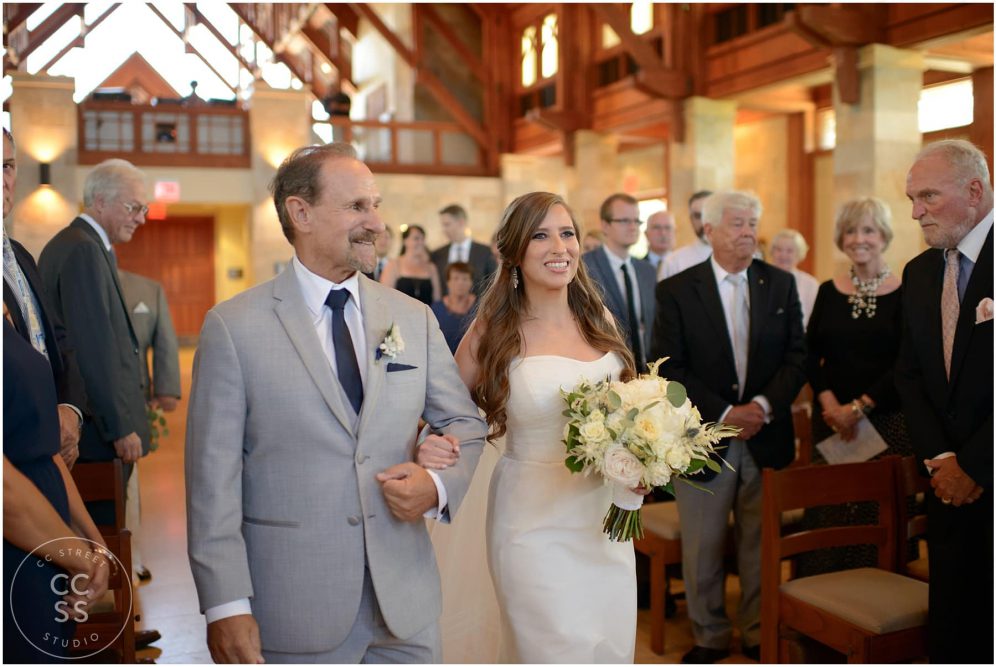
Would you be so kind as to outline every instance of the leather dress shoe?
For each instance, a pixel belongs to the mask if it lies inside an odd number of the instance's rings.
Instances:
[[[756,662],[761,662],[761,648],[759,644],[754,646],[746,647],[746,646],[742,648],[742,654],[746,657]]]
[[[725,649],[716,649],[696,645],[682,657],[681,663],[686,664],[712,664],[729,656],[729,651]]]
[[[136,570],[136,575],[138,579],[142,582],[146,582],[151,580],[152,576],[150,571],[146,567],[142,566]]]
[[[158,630],[152,629],[146,630],[139,630],[135,632],[135,645],[136,651],[146,647],[161,638],[161,634]]]

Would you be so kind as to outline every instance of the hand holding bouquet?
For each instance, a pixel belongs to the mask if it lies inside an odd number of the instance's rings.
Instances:
[[[613,541],[626,541],[644,536],[639,512],[643,497],[631,490],[637,487],[662,488],[673,495],[673,483],[676,478],[697,487],[687,477],[707,467],[720,473],[721,467],[712,457],[719,441],[738,434],[740,429],[721,423],[703,423],[699,411],[690,403],[683,385],[658,376],[658,368],[667,358],[649,364],[649,373],[627,382],[606,380],[593,384],[585,380],[570,391],[561,392],[568,407],[563,414],[569,419],[563,434],[568,456],[565,463],[572,472],[596,473],[613,486],[613,502],[604,519],[604,530]]]

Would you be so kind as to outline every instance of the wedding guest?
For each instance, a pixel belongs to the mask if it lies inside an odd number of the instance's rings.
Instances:
[[[705,201],[713,192],[708,190],[702,190],[692,194],[688,201],[689,219],[696,238],[691,242],[672,251],[665,259],[658,275],[662,280],[673,276],[692,266],[700,264],[711,255],[712,249],[704,231],[703,218],[703,208]]]
[[[433,302],[432,307],[451,352],[455,353],[458,346],[473,318],[476,298],[472,291],[473,285],[473,270],[469,264],[462,262],[456,262],[448,265],[446,278],[448,293],[439,301]]]
[[[932,494],[928,494],[928,539],[930,584],[928,622],[928,656],[932,663],[993,663],[993,576],[993,190],[985,153],[962,139],[931,143],[918,154],[906,178],[906,193],[929,249],[907,263],[903,279],[903,342],[895,374],[917,455],[931,472]]]
[[[377,257],[377,262],[373,271],[365,275],[372,280],[379,281],[389,260],[390,253],[393,243],[393,232],[389,226],[385,225],[385,230],[376,237],[374,244]]]
[[[3,327],[3,571],[3,656],[7,663],[47,663],[66,656],[66,647],[74,632],[74,620],[106,592],[110,570],[104,540],[86,510],[60,453],[60,424],[57,408],[57,395],[48,360],[15,330],[5,304]],[[74,577],[75,591],[65,594],[66,614],[59,614],[56,605],[63,597],[59,575]]]
[[[431,257],[439,276],[445,276],[447,265],[454,262],[463,262],[471,265],[475,276],[474,295],[481,296],[497,266],[489,247],[472,239],[468,229],[468,213],[460,204],[450,204],[439,211],[439,221],[441,229],[449,242],[433,251]]]
[[[878,456],[912,454],[913,450],[894,380],[894,368],[901,340],[902,320],[900,279],[890,269],[883,255],[893,237],[890,209],[881,199],[866,197],[846,202],[841,208],[835,222],[834,243],[852,262],[847,271],[820,285],[807,333],[808,352],[806,370],[815,400],[811,416],[813,441],[818,443],[837,432],[844,440],[853,440],[858,423],[867,419],[889,447]],[[876,566],[877,550],[869,544],[809,552],[801,555],[797,561],[799,577],[844,569]],[[813,528],[834,525],[856,525],[876,522],[878,509],[873,502],[807,509],[803,524]],[[827,464],[819,448],[813,448],[813,464]]]
[[[648,251],[644,258],[654,267],[658,281],[663,279],[663,266],[666,258],[674,248],[676,227],[673,214],[668,211],[659,211],[650,215],[647,220],[645,233],[648,245]]]
[[[586,253],[599,248],[604,244],[604,235],[599,229],[593,229],[585,232],[582,241],[583,252]]]
[[[409,225],[402,233],[402,246],[400,256],[388,262],[380,278],[380,282],[429,305],[441,298],[441,290],[438,271],[425,246],[425,231],[420,225]]]
[[[820,284],[815,277],[798,269],[798,265],[805,259],[808,253],[809,247],[804,237],[798,231],[791,229],[783,229],[774,235],[771,242],[770,254],[772,264],[792,274],[795,278],[802,309],[804,327],[807,327]]]
[[[562,387],[574,387],[582,378],[631,377],[634,371],[633,358],[580,257],[580,228],[561,196],[536,191],[516,198],[505,211],[497,234],[502,266],[479,304],[478,315],[456,353],[461,375],[487,419],[492,440],[505,436],[505,450],[490,481],[490,500],[486,521],[488,561],[501,612],[502,662],[543,663],[625,663],[633,661],[636,631],[636,591],[633,543],[610,541],[602,531],[602,519],[612,497],[612,488],[594,477],[572,474],[564,465]],[[446,467],[463,457],[437,444],[418,448],[420,464]],[[443,602],[479,610],[478,600],[451,598]],[[480,655],[477,662],[497,662],[497,656]]]

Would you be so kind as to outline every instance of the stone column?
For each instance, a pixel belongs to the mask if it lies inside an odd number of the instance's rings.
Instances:
[[[922,87],[923,57],[921,53],[873,43],[858,50],[860,96],[857,104],[841,103],[836,83],[834,87],[834,105],[836,120],[833,196],[835,208],[856,197],[875,196],[885,201],[892,210],[894,238],[885,254],[893,272],[900,273],[906,262],[924,249],[920,228],[910,218],[911,207],[905,195],[906,174],[921,146],[921,135],[918,125],[918,101]],[[833,245],[833,227],[816,229],[817,274],[826,275],[850,266],[847,260]]]
[[[597,230],[601,228],[599,214],[601,203],[618,189],[618,136],[611,134],[602,134],[598,132],[586,130],[579,130],[574,133],[575,148],[574,181],[569,187],[567,199],[574,211],[579,223],[585,231]]]
[[[272,90],[262,82],[257,82],[249,114],[249,120],[253,138],[251,162],[253,190],[255,197],[251,215],[250,239],[252,269],[251,284],[259,283],[274,277],[276,263],[289,261],[293,254],[293,249],[283,235],[272,200],[268,192],[268,185],[283,159],[296,149],[312,143],[311,128],[311,107],[307,91]]]
[[[716,190],[734,187],[734,128],[736,109],[736,101],[710,99],[703,97],[692,97],[685,100],[683,106],[684,142],[670,141],[667,159],[670,178],[668,195],[669,209],[675,213],[677,220],[677,245],[686,245],[694,239],[694,233],[687,212],[687,201],[694,192],[702,190]]]
[[[73,99],[75,85],[72,78],[58,77],[11,72],[14,93],[10,97],[11,130],[16,142],[18,174],[14,198],[14,207],[6,223],[9,234],[18,240],[37,258],[46,243],[75,217],[82,199],[82,180],[77,180],[77,106]],[[40,186],[40,163],[50,163],[51,186]]]

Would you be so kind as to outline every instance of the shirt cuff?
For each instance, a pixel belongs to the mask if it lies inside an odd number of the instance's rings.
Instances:
[[[957,456],[956,453],[951,451],[946,451],[941,453],[929,460],[938,460]],[[928,475],[932,476],[936,470],[927,467]]]
[[[732,409],[735,406],[731,405],[730,405],[722,412],[717,421],[720,423],[724,422],[727,415]]]
[[[429,510],[424,513],[423,517],[447,523],[449,522],[448,512],[446,511],[447,497],[445,487],[436,472],[431,470],[426,470],[436,487],[438,499],[437,507]]]
[[[771,422],[772,409],[770,403],[766,397],[762,395],[756,395],[751,400],[758,403],[763,409],[765,414],[764,421],[767,424]]]
[[[77,416],[79,420],[80,427],[82,427],[83,420],[83,416],[81,410],[73,404],[67,403],[61,403],[58,405],[67,407],[73,411]]]
[[[209,624],[222,619],[238,615],[252,614],[249,598],[243,598],[209,608],[205,611],[206,622]]]

